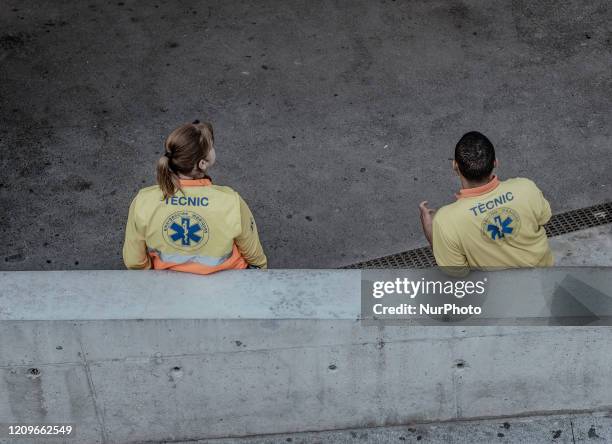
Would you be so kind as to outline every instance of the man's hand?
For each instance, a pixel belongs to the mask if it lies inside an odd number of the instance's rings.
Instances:
[[[428,201],[424,201],[419,204],[420,213],[420,217],[424,233],[425,236],[431,246],[433,246],[432,239],[432,232],[433,218],[437,209],[432,209],[428,208]]]

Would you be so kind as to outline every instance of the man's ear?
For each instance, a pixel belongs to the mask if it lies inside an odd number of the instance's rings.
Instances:
[[[499,162],[497,158],[494,161],[494,168],[498,168],[499,166]]]
[[[452,162],[452,167],[456,174],[460,175],[460,173],[457,162],[454,159]]]
[[[203,171],[205,171],[206,170],[208,166],[208,162],[204,159],[201,159],[198,163],[198,168]]]

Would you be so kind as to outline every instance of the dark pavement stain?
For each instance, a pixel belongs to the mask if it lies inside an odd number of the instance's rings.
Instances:
[[[5,34],[0,37],[0,48],[7,50],[19,49],[25,45],[28,39],[28,35],[23,33],[19,33],[15,34]]]
[[[5,257],[5,262],[21,262],[25,260],[25,257],[23,253],[18,253]]]
[[[90,189],[92,187],[93,183],[89,181],[81,181],[76,184],[75,189],[80,192]]]

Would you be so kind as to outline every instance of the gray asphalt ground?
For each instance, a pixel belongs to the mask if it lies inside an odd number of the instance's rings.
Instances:
[[[4,0],[0,9],[0,217],[3,240],[0,250],[0,270],[122,268],[120,253],[128,204],[139,188],[154,183],[154,166],[166,135],[178,124],[198,118],[214,122],[219,162],[211,173],[216,182],[232,186],[244,196],[255,215],[272,267],[335,267],[424,245],[415,207],[425,197],[435,206],[450,202],[458,185],[450,170],[451,149],[465,131],[477,129],[489,135],[499,151],[501,177],[526,176],[536,180],[558,212],[598,203],[611,197],[612,9],[609,1],[409,1],[405,0],[303,1],[56,1]]]
[[[345,444],[353,443],[366,444],[391,443],[463,444],[489,444],[494,443],[539,444],[608,443],[612,442],[612,419],[609,413],[543,416],[439,423],[408,425],[399,427],[386,427],[290,434],[270,436],[194,441],[198,444],[320,444],[324,443]]]

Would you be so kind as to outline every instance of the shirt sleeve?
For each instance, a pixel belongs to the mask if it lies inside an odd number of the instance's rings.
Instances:
[[[135,213],[136,197],[130,205],[126,227],[123,249],[123,259],[125,266],[129,269],[151,269],[151,262],[146,250],[146,245],[144,236],[139,230],[136,224],[135,217]]]
[[[252,265],[262,268],[267,268],[267,260],[260,242],[257,229],[254,218],[249,208],[244,200],[239,195],[241,226],[241,233],[234,239],[239,250],[247,262]]]
[[[547,223],[550,219],[552,214],[550,204],[544,196],[541,190],[534,184],[535,192],[537,196],[535,206],[536,215],[539,225],[543,225]]]
[[[445,232],[439,221],[438,217],[434,217],[433,224],[433,230],[432,245],[434,256],[439,267],[448,274],[455,276],[466,276],[469,272],[469,267],[467,259],[459,245],[452,238],[449,234]]]

